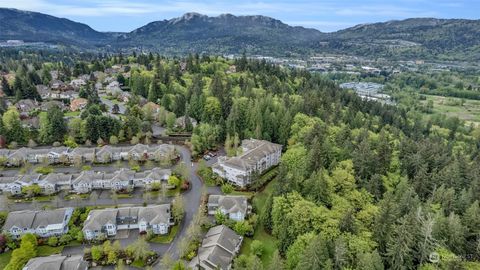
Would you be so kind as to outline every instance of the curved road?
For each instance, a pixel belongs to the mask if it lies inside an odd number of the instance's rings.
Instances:
[[[185,215],[178,232],[176,236],[165,253],[168,253],[174,260],[178,260],[180,256],[178,248],[178,244],[186,235],[187,229],[196,214],[199,210],[199,206],[201,202],[202,190],[205,184],[200,179],[196,173],[196,171],[199,163],[191,161],[191,153],[189,149],[184,146],[180,146],[176,145],[176,149],[180,154],[182,159],[189,169],[190,173],[190,190],[182,194],[185,206]],[[222,194],[219,187],[208,187],[206,190],[208,194]],[[160,269],[158,262],[154,267],[154,269]],[[160,254],[162,257],[164,254]]]

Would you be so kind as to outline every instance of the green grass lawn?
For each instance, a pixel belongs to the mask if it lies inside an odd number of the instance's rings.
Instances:
[[[49,256],[54,254],[58,254],[62,252],[64,248],[64,246],[53,247],[45,245],[43,246],[38,246],[37,249],[37,257]]]
[[[17,203],[30,202],[31,202],[34,200],[38,202],[52,201],[53,200],[55,196],[54,195],[52,196],[37,196],[33,198],[8,198],[10,199]]]
[[[65,195],[64,198],[66,200],[72,200],[76,198],[79,198],[83,200],[83,199],[87,199],[91,196],[88,194],[67,194],[69,195]]]
[[[117,198],[120,199],[126,199],[131,198],[134,196],[131,194],[117,194]]]
[[[251,198],[254,194],[254,192],[244,191],[234,191],[236,190],[232,191],[229,195],[242,195],[248,197],[246,198]]]
[[[175,225],[171,228],[169,233],[166,235],[160,235],[155,237],[150,240],[150,242],[156,243],[163,244],[171,243],[175,237],[178,231],[179,225],[177,225],[179,224]]]
[[[5,269],[6,266],[9,262],[10,261],[12,252],[10,251],[0,254],[0,269]]]
[[[68,112],[67,112],[63,115],[66,117],[76,117],[80,115],[80,112],[79,111],[75,111],[75,112],[70,111]]]
[[[181,188],[182,187],[178,186],[174,189],[167,189],[166,193],[165,191],[165,196],[169,197],[173,197],[180,193],[181,192]],[[159,191],[147,191],[153,198],[157,198],[158,196],[162,195],[162,190],[157,190]]]
[[[250,245],[253,240],[258,240],[262,242],[264,246],[264,253],[261,259],[264,266],[268,266],[273,254],[276,249],[276,239],[264,230],[263,225],[259,225],[256,229],[253,237],[251,238],[245,237],[239,254],[250,254]],[[261,192],[256,193],[253,199],[253,204],[255,209],[258,209],[258,215],[261,215],[265,204],[268,197],[272,192],[277,179],[273,179]]]
[[[141,260],[136,260],[132,262],[130,266],[142,269],[144,269],[145,265],[145,262]]]
[[[463,99],[463,106],[460,98],[425,95],[426,99],[427,100],[422,102],[426,104],[429,100],[433,101],[433,114],[443,114],[450,117],[454,117],[455,116],[462,120],[466,121],[468,123],[473,123],[480,124],[480,100]]]

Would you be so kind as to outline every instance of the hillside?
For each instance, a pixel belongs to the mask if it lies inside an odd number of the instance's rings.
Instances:
[[[391,21],[380,23],[368,24],[364,24],[342,30],[329,34],[327,39],[328,43],[327,48],[332,51],[339,52],[349,52],[355,54],[402,58],[407,57],[417,57],[455,59],[479,59],[480,55],[480,20],[443,19],[427,18],[414,18],[398,21]]]
[[[153,22],[122,36],[118,43],[122,46],[140,46],[168,53],[203,52],[216,53],[238,53],[244,50],[253,54],[273,54],[293,52],[302,53],[309,51],[307,44],[311,44],[324,35],[317,30],[300,27],[293,27],[271,18],[263,16],[237,16],[226,14],[215,17],[210,17],[196,13],[187,13],[181,17],[167,20]]]
[[[24,11],[13,9],[0,8],[0,40],[13,40],[15,39],[27,41],[44,42],[56,44],[72,45],[89,48],[98,45],[103,45],[110,38],[109,34],[99,32],[94,30],[87,25],[76,22],[66,19],[52,16],[36,12]]]

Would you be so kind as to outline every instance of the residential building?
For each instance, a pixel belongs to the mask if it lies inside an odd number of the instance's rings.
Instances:
[[[23,268],[23,270],[88,270],[88,263],[83,260],[83,255],[78,255],[66,256],[56,254],[58,255],[53,255],[45,257],[37,257],[30,259],[27,263]]]
[[[42,193],[47,195],[56,193],[62,190],[70,190],[71,184],[73,177],[74,176],[70,174],[56,173],[51,173],[40,179],[38,181],[38,185],[41,187]]]
[[[11,234],[15,238],[20,238],[23,234],[32,233],[42,237],[59,236],[68,232],[68,224],[73,212],[73,208],[61,208],[61,209],[37,211],[27,210],[11,212],[8,215],[2,230]]]
[[[145,232],[150,229],[155,234],[167,234],[171,225],[173,225],[170,208],[170,204],[164,204],[162,205],[154,205],[143,207],[130,207],[114,208],[95,210],[91,210],[84,224],[83,231],[86,240],[91,240],[101,236],[112,237],[116,236],[118,231],[123,230],[134,230],[138,229],[139,232]]]
[[[89,162],[107,163],[119,160],[151,160],[160,161],[164,159],[174,160],[177,156],[174,146],[166,144],[156,145],[148,145],[138,144],[133,146],[120,147],[116,147],[108,145],[98,148],[79,147],[72,149],[65,147],[37,148],[21,148],[14,150],[4,149],[0,149],[0,160],[4,160],[5,165],[10,166],[19,166],[27,162],[35,164],[40,163],[55,164],[62,163]]]
[[[19,100],[15,105],[17,109],[20,113],[28,113],[38,107],[38,103],[34,100],[30,99],[21,99],[23,100]]]
[[[77,99],[73,99],[70,104],[70,110],[73,111],[79,111],[85,108],[88,102],[87,99],[83,98],[75,98]]]
[[[72,89],[78,90],[83,86],[84,86],[88,83],[83,79],[82,79],[78,78],[80,79],[75,79],[70,82],[70,86],[74,88]]]
[[[217,162],[212,167],[213,172],[233,184],[241,187],[245,187],[252,184],[252,175],[259,175],[270,168],[277,165],[280,162],[282,147],[281,145],[262,140],[252,139],[242,141],[242,154],[234,157],[227,157],[225,156],[219,157]]]
[[[215,269],[227,270],[231,269],[233,259],[239,252],[243,239],[243,237],[237,234],[225,225],[221,225],[212,228],[207,232],[197,253],[198,255],[191,260],[189,264],[189,267],[195,270],[217,270]]]
[[[230,195],[209,195],[207,206],[209,215],[215,215],[218,211],[225,215],[230,219],[237,221],[243,221],[250,212],[252,207],[248,205],[247,197],[239,195],[240,196]]]
[[[175,122],[175,127],[183,129],[185,129],[187,128],[187,118],[184,116],[180,116],[182,117],[178,117]],[[190,117],[188,119],[189,119],[191,124],[192,128],[196,127],[198,123],[194,118]]]
[[[18,195],[22,194],[22,188],[33,185],[38,185],[41,189],[41,193],[45,195],[50,195],[64,190],[74,192],[79,194],[88,193],[95,189],[104,190],[113,190],[117,191],[124,190],[130,190],[136,187],[148,187],[155,182],[160,183],[166,183],[171,174],[171,170],[167,169],[154,168],[143,172],[137,172],[124,168],[112,173],[88,171],[83,171],[79,174],[57,173],[51,173],[47,175],[36,174],[32,174],[12,176],[0,176],[0,191],[9,193],[12,195]]]

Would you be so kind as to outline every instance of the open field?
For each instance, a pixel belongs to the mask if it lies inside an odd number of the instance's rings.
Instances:
[[[459,98],[449,97],[436,96],[426,95],[426,100],[422,102],[426,103],[431,100],[433,103],[433,113],[443,114],[450,117],[454,117],[455,116],[462,120],[466,121],[468,124],[471,123],[480,124],[480,100],[463,99]]]
[[[9,263],[11,256],[12,252],[10,251],[0,254],[0,269],[5,269],[5,266]]]

